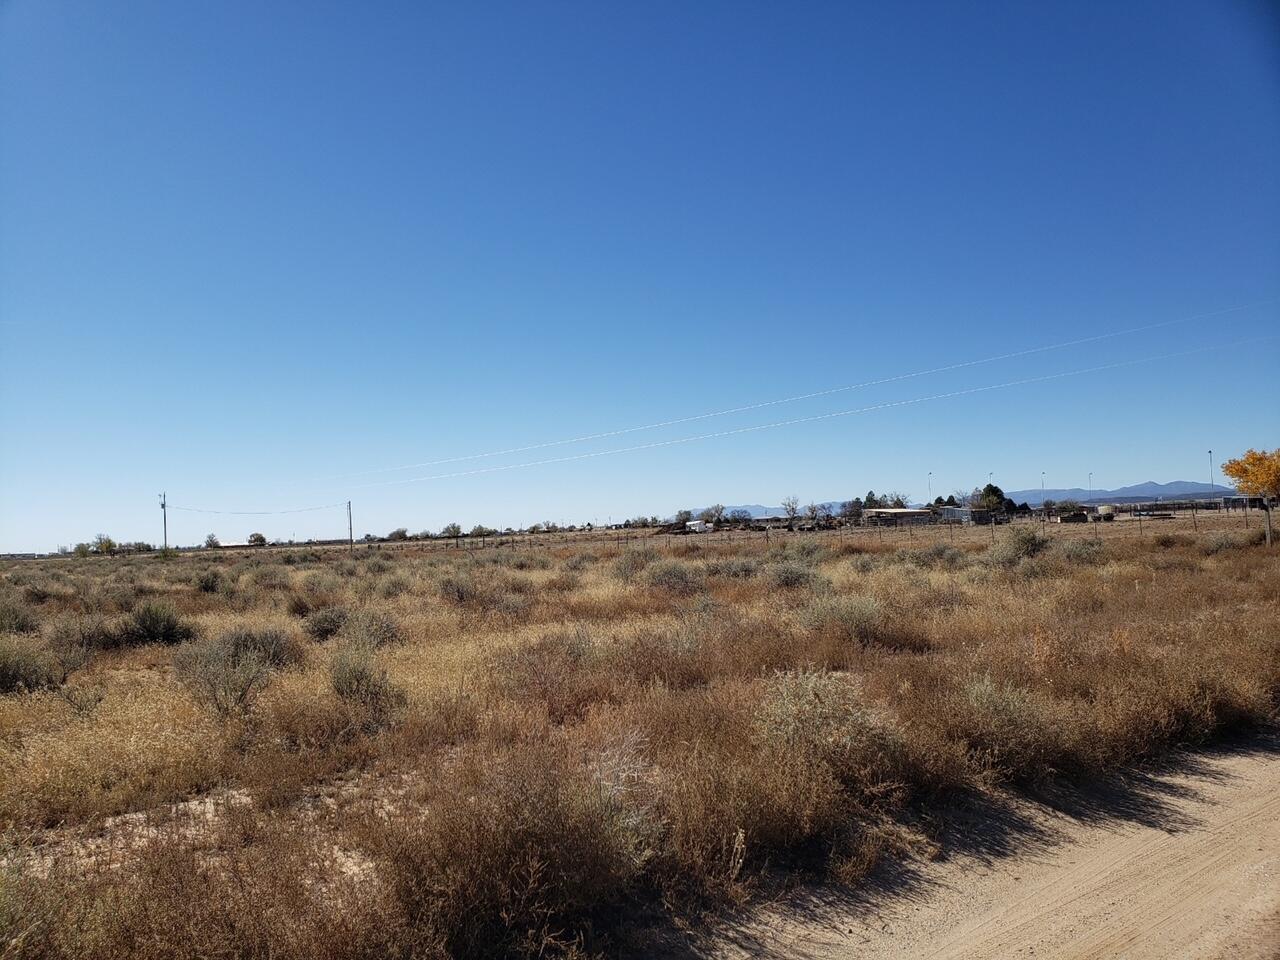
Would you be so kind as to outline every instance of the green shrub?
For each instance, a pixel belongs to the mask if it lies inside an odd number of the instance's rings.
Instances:
[[[120,636],[122,645],[135,646],[150,644],[175,645],[192,639],[197,633],[194,625],[179,616],[170,605],[150,601],[135,609],[122,626]]]

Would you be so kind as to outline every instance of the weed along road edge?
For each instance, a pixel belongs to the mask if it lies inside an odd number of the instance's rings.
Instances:
[[[909,957],[948,960],[1029,957],[1052,960],[1123,957],[1141,960],[1273,960],[1280,955],[1280,741],[1273,732],[1227,748],[1189,756],[1173,771],[1144,776],[1093,804],[1065,802],[1060,809],[1010,798],[1005,819],[1012,838],[970,843],[962,853],[944,853],[934,862],[918,862],[878,881],[875,893],[856,902],[833,902],[809,893],[770,908],[753,923],[720,938],[710,951],[721,959],[761,956],[841,960]],[[972,823],[956,823],[954,832],[991,830],[976,814]],[[1013,853],[992,855],[990,851],[1011,841]]]

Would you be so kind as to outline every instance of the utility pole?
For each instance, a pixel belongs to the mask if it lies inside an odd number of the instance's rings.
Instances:
[[[1213,492],[1213,479],[1214,475],[1213,452],[1210,448],[1208,452],[1209,466],[1210,467],[1209,474],[1209,486],[1208,495],[1212,498]]]
[[[349,499],[346,505],[347,509],[348,521],[349,545],[349,552],[353,552],[354,546],[351,505],[351,501]]]
[[[167,553],[168,548],[167,541],[167,502],[165,493],[161,493],[159,496],[163,520],[163,539],[164,549]]]

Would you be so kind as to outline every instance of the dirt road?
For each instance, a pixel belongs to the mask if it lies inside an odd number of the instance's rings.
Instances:
[[[1052,806],[1010,800],[974,811],[948,829],[943,860],[912,863],[874,881],[853,900],[810,894],[767,909],[757,923],[719,935],[709,952],[722,958],[757,956],[845,960],[869,958],[1012,958],[1181,958],[1188,960],[1273,960],[1280,957],[1280,746],[1273,736],[1244,746],[1183,759],[1173,772],[1133,777],[1101,794],[1058,799]]]

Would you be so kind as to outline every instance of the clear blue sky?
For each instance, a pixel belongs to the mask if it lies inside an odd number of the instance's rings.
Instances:
[[[180,506],[269,511],[353,499],[357,532],[628,517],[703,504],[846,498],[875,487],[922,496],[985,483],[989,470],[1003,487],[1074,486],[1207,478],[1207,458],[1280,443],[1280,341],[1270,340],[1164,361],[718,439],[443,480],[372,486],[384,481],[610,449],[986,385],[1280,331],[1280,18],[1274,4],[1234,2],[904,3],[104,3],[6,0],[0,13],[0,549],[48,549],[105,531],[119,539],[160,540],[159,490]],[[1201,322],[667,428],[449,466],[351,477],[347,474],[555,440],[799,394],[1254,303]],[[345,534],[345,516],[336,511],[257,518],[171,513],[171,540]]]

